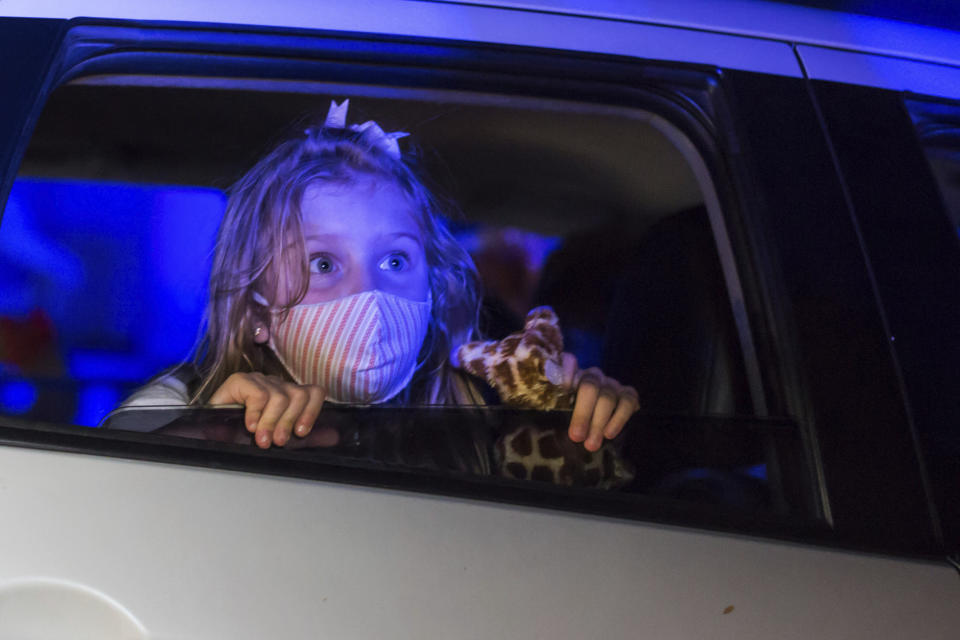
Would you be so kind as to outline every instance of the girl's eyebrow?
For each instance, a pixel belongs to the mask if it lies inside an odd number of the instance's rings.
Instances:
[[[309,234],[304,236],[304,240],[337,240],[343,237],[337,234],[330,234],[318,233],[316,234]]]
[[[381,234],[376,238],[390,240],[401,238],[408,238],[417,244],[422,246],[422,241],[419,235],[409,232],[402,231],[386,234]],[[338,241],[343,239],[344,235],[333,233],[319,233],[315,234],[310,234],[303,236],[306,241],[316,240],[327,241]]]
[[[419,236],[415,234],[408,232],[393,232],[395,233],[386,234],[380,237],[387,239],[392,239],[404,237],[412,240],[419,245],[423,243],[422,242]]]

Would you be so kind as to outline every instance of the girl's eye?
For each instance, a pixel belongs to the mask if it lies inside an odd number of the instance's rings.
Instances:
[[[392,271],[396,272],[405,270],[409,264],[409,257],[404,253],[393,253],[389,255],[380,263],[379,268],[386,271]]]
[[[312,257],[310,261],[310,272],[324,275],[332,273],[336,270],[336,263],[328,256],[321,255]]]

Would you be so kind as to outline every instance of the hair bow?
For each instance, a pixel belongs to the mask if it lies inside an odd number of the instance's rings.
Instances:
[[[375,121],[371,120],[360,124],[346,125],[346,118],[349,105],[349,99],[345,99],[342,103],[338,104],[332,100],[324,125],[325,128],[331,128],[346,129],[361,134],[361,140],[373,147],[379,149],[395,159],[400,159],[401,154],[397,140],[410,134],[403,132],[385,132]]]

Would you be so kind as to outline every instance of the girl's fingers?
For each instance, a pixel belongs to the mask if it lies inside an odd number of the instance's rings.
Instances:
[[[603,442],[605,428],[617,406],[618,396],[617,389],[610,383],[610,379],[606,378],[599,390],[590,425],[590,434],[583,444],[588,451],[595,451],[599,449]]]
[[[293,432],[301,437],[310,434],[326,396],[325,390],[315,385],[297,385],[274,376],[265,376],[259,372],[233,374],[214,392],[209,401],[209,405],[243,404],[245,408],[244,420],[248,431],[254,434],[254,442],[262,448],[267,448],[274,444],[282,446],[288,443]],[[337,442],[338,434],[331,429],[319,435],[316,446],[331,446]]]
[[[278,419],[273,431],[272,442],[278,446],[282,446],[287,443],[293,430],[295,421],[299,420],[309,401],[309,392],[300,386],[290,383],[285,383],[277,389],[288,398],[288,405]]]
[[[270,398],[270,393],[263,376],[259,374],[248,374],[238,373],[230,375],[211,397],[208,403],[213,406],[227,404],[243,404],[245,408],[244,424],[249,432],[254,432],[260,420],[261,415]]]
[[[637,391],[632,387],[626,386],[621,388],[617,408],[607,423],[603,430],[603,437],[607,439],[613,439],[619,434],[629,419],[639,408],[639,401]]]
[[[290,404],[290,400],[280,387],[268,381],[269,399],[263,410],[256,428],[255,439],[256,444],[262,448],[269,448],[273,439],[273,433],[278,422]]]
[[[297,436],[304,437],[310,433],[319,415],[321,408],[326,396],[325,390],[315,384],[304,387],[310,396],[306,406],[300,415],[296,423],[295,432]]]
[[[630,417],[639,407],[638,394],[633,387],[620,385],[615,379],[607,377],[596,367],[577,373],[579,384],[568,436],[575,442],[583,442],[586,449],[596,451],[602,446],[603,440],[615,438],[619,434]]]
[[[603,376],[598,369],[592,368],[581,373],[569,429],[569,438],[575,442],[583,442],[588,436],[592,417],[599,394],[599,389]]]

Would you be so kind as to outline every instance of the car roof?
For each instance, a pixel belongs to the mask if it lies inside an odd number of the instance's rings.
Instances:
[[[950,19],[930,8],[916,11],[929,24],[917,24],[888,18],[907,14],[882,3],[869,15],[870,7],[857,5],[858,14],[821,8],[843,4],[826,0],[806,0],[810,6],[764,0],[676,0],[670,3],[623,0],[462,0],[454,3],[441,0],[325,0],[322,4],[306,0],[276,0],[266,3],[255,0],[209,0],[198,3],[132,3],[119,0],[7,0],[0,4],[0,16],[19,17],[75,18],[80,17],[178,21],[341,30],[404,35],[428,35],[473,40],[469,37],[472,26],[482,41],[484,20],[513,20],[524,14],[536,13],[678,27],[718,34],[737,35],[792,44],[807,44],[943,64],[960,66],[960,32],[932,25],[937,23],[952,26]],[[570,49],[580,48],[572,36]],[[920,7],[933,7],[929,2]]]

